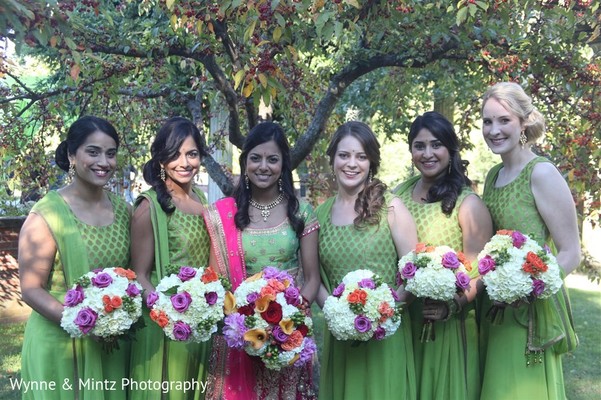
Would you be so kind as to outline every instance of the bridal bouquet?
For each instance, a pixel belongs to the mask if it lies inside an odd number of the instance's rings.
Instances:
[[[77,338],[88,335],[93,335],[102,338],[105,346],[109,350],[117,346],[117,339],[127,333],[139,319],[142,313],[142,286],[135,280],[136,276],[134,271],[119,267],[94,270],[85,274],[77,280],[71,289],[67,291],[64,300],[64,308],[60,323],[62,328],[72,337]]]
[[[467,274],[471,267],[461,252],[456,252],[448,246],[430,246],[419,242],[415,249],[404,256],[400,259],[398,265],[400,278],[405,284],[405,289],[420,298],[449,302],[453,300],[456,293],[462,292],[469,287],[471,277]],[[434,334],[432,321],[426,319],[422,333],[422,341],[434,340]]]
[[[289,365],[299,367],[311,360],[317,349],[313,339],[312,324],[308,306],[304,301],[290,274],[273,267],[266,267],[261,272],[246,279],[235,291],[231,304],[226,304],[226,317],[224,321],[223,335],[229,347],[245,350],[247,354],[259,357],[268,369],[278,370]]]
[[[209,340],[212,334],[217,331],[217,325],[224,317],[224,303],[226,295],[227,281],[219,276],[211,267],[203,268],[195,268],[187,266],[181,266],[178,271],[162,278],[155,291],[150,293],[147,298],[147,306],[151,309],[149,317],[162,328],[167,337],[175,341],[192,342],[203,342]]]
[[[395,305],[397,298],[396,294],[379,276],[368,270],[357,270],[347,273],[342,281],[333,291],[332,295],[328,296],[324,304],[323,311],[329,329],[337,340],[345,340],[367,341],[371,339],[381,340],[395,333],[401,322],[401,308]]]
[[[560,273],[560,268],[557,261],[548,248],[544,248],[528,236],[514,230],[499,230],[485,246],[478,256],[478,268],[488,294],[491,300],[508,304],[523,299],[533,300],[538,298],[545,299],[556,293],[561,287],[563,283]]]

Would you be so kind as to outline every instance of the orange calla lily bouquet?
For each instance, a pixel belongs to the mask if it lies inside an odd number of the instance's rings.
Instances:
[[[316,345],[312,337],[312,320],[309,314],[308,304],[304,301],[290,274],[273,267],[265,267],[263,271],[246,279],[226,301],[225,313],[229,315],[224,320],[223,334],[229,347],[245,350],[250,356],[259,356],[267,368],[277,370],[289,365],[299,367],[311,360],[316,350]]]

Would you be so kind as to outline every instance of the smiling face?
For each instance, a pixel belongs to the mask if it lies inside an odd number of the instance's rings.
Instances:
[[[168,179],[182,187],[188,186],[192,184],[194,178],[199,171],[201,160],[200,152],[192,136],[187,136],[182,143],[177,153],[175,158],[163,165]]]
[[[351,135],[347,135],[339,141],[338,145],[335,152],[333,162],[333,168],[336,179],[340,188],[350,192],[357,192],[361,190],[367,180],[369,173],[371,164],[365,151],[360,141]]]
[[[86,140],[78,147],[74,155],[69,155],[69,162],[75,167],[75,178],[82,183],[87,183],[96,186],[104,186],[109,180],[115,172],[117,161],[117,144],[113,138],[101,131],[97,131],[87,136]]]
[[[482,128],[483,136],[487,144],[494,154],[503,155],[520,148],[520,135],[523,127],[519,117],[503,106],[504,105],[494,98],[490,98],[484,105],[482,115]]]
[[[423,180],[428,181],[434,181],[447,172],[450,160],[450,154],[448,149],[426,128],[422,128],[414,139],[411,145],[412,160],[416,168],[420,171]]]
[[[282,173],[283,162],[282,159],[282,153],[278,146],[274,140],[271,140],[256,146],[249,151],[246,160],[246,165],[245,172],[248,177],[253,189],[278,191],[277,183]]]

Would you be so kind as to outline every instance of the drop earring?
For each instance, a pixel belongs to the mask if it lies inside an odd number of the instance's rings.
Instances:
[[[68,171],[68,176],[71,181],[73,181],[74,178],[76,173],[75,170],[75,165],[74,163],[70,163]]]
[[[278,180],[278,188],[280,193],[282,193],[283,189],[282,186],[282,180],[280,177]]]
[[[162,165],[160,169],[160,178],[164,183],[166,180],[166,175],[165,170]]]
[[[451,158],[448,165],[448,174],[452,173],[451,172],[452,164],[452,158]]]
[[[250,188],[249,183],[249,178],[247,174],[245,172],[244,182],[245,180],[245,188],[248,190]]]
[[[524,130],[522,130],[520,135],[520,139],[519,140],[522,148],[524,148],[528,141]]]

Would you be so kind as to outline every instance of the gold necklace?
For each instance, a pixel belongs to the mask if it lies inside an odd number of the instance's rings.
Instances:
[[[253,199],[251,197],[250,201],[250,205],[259,210],[260,210],[261,216],[263,217],[263,221],[266,222],[268,217],[270,216],[270,210],[274,208],[281,203],[284,198],[284,197],[283,193],[280,193],[278,197],[272,202],[266,205],[261,204],[257,202]]]

